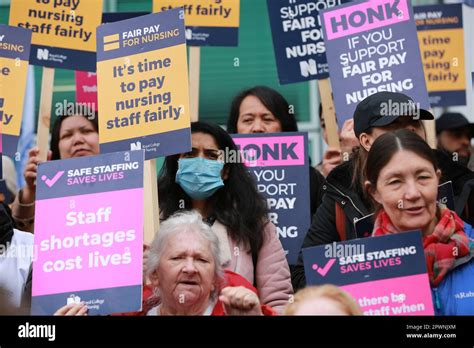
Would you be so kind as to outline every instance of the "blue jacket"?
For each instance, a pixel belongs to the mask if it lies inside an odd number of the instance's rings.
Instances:
[[[448,273],[443,281],[439,284],[437,288],[432,288],[434,306],[436,315],[474,315],[474,257],[471,256],[471,258],[458,266]],[[471,240],[471,244],[474,243],[474,229],[469,224],[465,223],[465,232]]]

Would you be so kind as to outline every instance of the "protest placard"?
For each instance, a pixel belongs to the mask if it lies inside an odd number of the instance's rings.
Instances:
[[[368,96],[380,91],[400,92],[409,95],[415,102],[419,108],[428,109],[430,108],[416,32],[416,27],[410,2],[406,0],[374,0],[370,1],[358,1],[321,11],[323,29],[326,46],[326,52],[333,90],[338,92],[334,96],[338,124],[341,129],[345,120],[351,118],[358,103]],[[408,108],[408,105],[387,105],[387,116],[395,114],[403,107]]]
[[[102,10],[102,0],[11,0],[9,25],[30,29],[33,31],[30,64],[47,67],[89,71],[95,71],[96,31],[96,27],[101,24]]]
[[[96,73],[91,72],[79,71],[75,71],[76,91],[76,104],[82,104],[87,105],[90,109],[97,110],[97,78]]]
[[[418,32],[418,36],[425,76],[431,106],[443,106],[466,105],[466,85],[465,70],[464,37],[462,4],[452,4],[450,5],[438,5],[420,6],[414,7],[415,18]]]
[[[160,13],[152,14],[113,23],[101,25],[97,30],[98,34],[97,58],[98,98],[101,115],[99,122],[101,152],[110,152],[144,148],[146,160],[189,151],[191,147],[187,69],[187,58],[182,10],[177,9]]]
[[[35,215],[35,245],[36,259],[33,265],[32,314],[52,314],[63,305],[83,301],[88,305],[88,314],[107,314],[140,310],[141,305],[142,285],[143,231],[143,190],[144,156],[143,151],[132,151],[46,162],[38,166],[37,195]]]
[[[414,231],[379,237],[364,238],[350,241],[329,244],[303,249],[303,256],[307,285],[333,284],[339,286],[353,296],[366,315],[433,315],[434,311],[430,286],[420,231]]]
[[[277,66],[280,84],[286,84],[311,80],[328,78],[329,72],[325,51],[326,52],[319,13],[321,10],[334,7],[342,4],[348,2],[347,0],[297,0],[293,1],[283,0],[267,0],[267,4],[272,33],[273,43]]]
[[[269,210],[269,218],[276,226],[278,235],[285,251],[289,264],[295,264],[305,236],[310,225],[310,210],[308,148],[308,142],[307,133],[291,132],[290,133],[268,134],[232,134],[233,139],[239,150],[239,155],[223,153],[225,163],[242,160],[254,177],[256,182],[258,191],[265,197]]]
[[[240,0],[153,0],[153,12],[160,12],[179,7],[183,8],[185,17],[186,33],[187,46],[238,46],[238,31],[240,23]]]
[[[32,34],[30,30],[4,25],[0,25],[0,113],[3,153],[8,156],[13,157],[17,151],[17,146],[21,127],[24,101],[27,80],[28,64],[30,53],[31,38]]]

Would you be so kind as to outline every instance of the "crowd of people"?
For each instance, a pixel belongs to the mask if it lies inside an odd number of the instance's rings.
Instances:
[[[334,285],[306,286],[305,271],[301,252],[295,265],[289,265],[275,226],[268,217],[268,208],[252,176],[243,163],[225,163],[218,155],[223,151],[238,151],[230,134],[298,132],[296,119],[284,97],[273,89],[262,85],[241,92],[232,101],[226,129],[204,121],[191,123],[192,148],[189,152],[166,157],[158,178],[161,227],[150,246],[145,246],[143,310],[128,315],[362,315],[362,310],[350,295]],[[428,110],[418,110],[418,117],[403,114],[384,116],[381,110],[383,103],[415,103],[407,95],[380,91],[360,102],[352,118],[345,122],[339,133],[341,149],[328,148],[321,163],[309,166],[310,207],[312,219],[301,249],[357,238],[353,221],[374,213],[372,237],[421,230],[426,262],[435,311],[439,315],[474,315],[474,298],[457,298],[456,293],[474,290],[474,233],[471,226],[474,220],[474,197],[471,193],[474,173],[470,170],[472,126],[462,114],[447,113],[436,119],[438,149],[431,149],[426,142],[427,134],[422,120],[435,120]],[[7,258],[8,250],[14,245],[32,245],[34,237],[35,191],[39,148],[30,150],[24,176],[27,185],[19,190],[12,204],[2,203],[0,207],[0,245],[6,249],[0,260],[0,296],[10,300],[5,313],[25,313],[31,301],[32,255],[21,258]],[[49,160],[99,155],[98,113],[94,119],[81,115],[58,117],[53,127]],[[456,208],[455,212],[437,201],[438,184],[452,181]],[[87,306],[83,303],[59,307],[55,315],[87,315]],[[320,107],[321,126],[324,132],[324,118]]]

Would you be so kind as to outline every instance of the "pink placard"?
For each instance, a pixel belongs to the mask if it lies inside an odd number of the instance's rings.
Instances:
[[[143,233],[143,188],[106,192],[36,201],[36,215],[51,216],[51,219],[42,219],[41,224],[34,227],[48,233],[35,234],[35,251],[37,257],[33,264],[33,282],[32,295],[37,296],[76,291],[101,289],[125,286],[140,285],[142,281]],[[79,212],[86,214],[81,218]],[[95,213],[94,217],[88,213]]]
[[[291,166],[304,165],[305,161],[304,150],[304,136],[273,136],[271,137],[234,137],[233,140],[240,150],[240,155],[243,156],[245,165],[249,167],[287,166]]]
[[[346,6],[340,9],[330,10],[322,13],[327,39],[331,40],[378,28],[387,26],[406,21],[410,19],[410,13],[408,7],[408,0],[372,0],[362,3]]]
[[[340,287],[354,297],[364,313],[364,315],[385,315],[389,316],[402,315],[434,315],[434,310],[428,276],[425,272],[424,274],[367,282],[344,286]]]
[[[96,73],[80,71],[76,71],[76,103],[88,103],[94,106],[94,110],[97,110],[97,99],[98,101],[97,92],[97,77]]]

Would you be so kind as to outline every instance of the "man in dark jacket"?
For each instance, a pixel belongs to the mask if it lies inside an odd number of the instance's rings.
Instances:
[[[354,130],[361,144],[359,151],[351,160],[336,167],[329,175],[323,188],[325,192],[321,204],[312,219],[312,224],[303,242],[302,249],[308,247],[357,238],[354,225],[357,220],[374,212],[371,201],[366,197],[362,188],[360,177],[363,176],[363,151],[369,151],[370,147],[377,137],[387,132],[403,128],[409,129],[426,139],[424,128],[420,119],[433,119],[432,115],[426,110],[419,109],[396,115],[384,115],[383,108],[387,103],[393,104],[416,105],[410,98],[400,93],[380,92],[365,99],[358,106],[354,114]],[[471,189],[474,185],[474,173],[465,167],[452,162],[448,156],[439,150],[434,150],[442,173],[441,182],[452,181],[455,198],[456,210],[463,220],[471,224],[474,222],[474,203],[470,196]],[[301,251],[297,263],[292,270],[292,281],[295,292],[306,285],[302,255]]]

